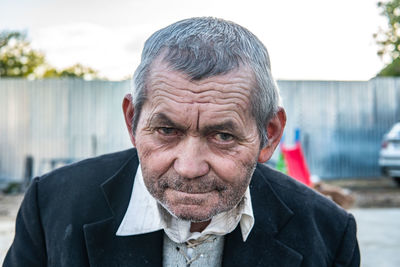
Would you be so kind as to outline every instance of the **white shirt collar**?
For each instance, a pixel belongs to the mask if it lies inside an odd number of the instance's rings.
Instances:
[[[201,233],[197,232],[193,233],[190,232],[190,222],[178,219],[167,212],[151,195],[148,191],[144,183],[140,164],[136,174],[129,204],[126,212],[116,234],[118,236],[125,236],[149,233],[163,229],[170,239],[177,243],[181,243],[191,239],[197,239],[209,234],[220,235],[224,235],[233,231],[239,222],[241,229],[243,241],[245,242],[254,224],[254,219],[249,188],[246,189],[245,195],[241,203],[235,208],[229,211],[221,213],[213,217],[209,225]]]

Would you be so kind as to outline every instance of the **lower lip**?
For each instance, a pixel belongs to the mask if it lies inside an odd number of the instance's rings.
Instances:
[[[183,197],[198,197],[211,194],[213,191],[197,193],[192,193],[175,190],[171,190],[176,194],[181,195]]]
[[[167,194],[169,190],[170,191],[169,193],[174,195],[177,198],[186,202],[186,201],[191,202],[190,200],[196,200],[203,199],[211,197],[212,194],[216,192],[214,191],[205,192],[199,193],[192,193],[184,192],[176,190],[171,189],[167,189]]]

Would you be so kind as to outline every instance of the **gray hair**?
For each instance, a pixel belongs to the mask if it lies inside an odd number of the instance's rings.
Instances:
[[[145,43],[142,53],[141,62],[134,74],[133,81],[135,90],[133,94],[133,103],[135,107],[132,130],[134,134],[137,126],[142,108],[146,100],[146,80],[153,62],[159,55],[174,70],[183,72],[193,80],[198,80],[227,73],[244,65],[249,67],[254,73],[256,86],[251,93],[251,112],[255,119],[260,138],[261,148],[267,143],[266,123],[277,113],[280,99],[278,88],[271,74],[270,62],[267,50],[260,40],[252,33],[238,24],[220,19],[209,17],[184,19],[155,32]]]

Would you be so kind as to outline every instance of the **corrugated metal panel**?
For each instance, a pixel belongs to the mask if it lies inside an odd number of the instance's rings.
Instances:
[[[70,159],[74,160],[125,149],[131,146],[124,122],[121,106],[123,97],[129,90],[129,82],[86,81],[80,80],[45,80],[31,81],[12,79],[0,79],[0,176],[15,179],[22,179],[24,172],[24,161],[27,156],[34,156],[34,174],[39,175],[51,169],[50,161],[56,159]]]
[[[122,99],[125,93],[129,92],[129,81],[118,82],[69,80],[44,80],[32,81],[13,79],[0,79],[0,176],[22,180],[25,156],[34,156],[35,165],[34,174],[38,175],[50,169],[50,159],[80,159],[131,147],[124,123],[121,107]],[[395,121],[400,119],[400,79],[385,78],[356,82],[322,81],[278,81],[288,118],[285,134],[287,142],[293,139],[295,129],[300,127],[302,142],[311,172],[323,178],[346,177],[362,177],[380,175],[377,162],[381,139],[383,135]]]
[[[288,122],[285,132],[286,140],[292,140],[294,131],[298,127],[301,131],[302,141],[307,161],[312,173],[326,179],[340,177],[368,177],[380,175],[377,163],[381,140],[383,135],[395,121],[400,119],[399,113],[400,107],[400,79],[374,79],[367,82],[313,81],[281,81],[277,83],[280,87],[284,105],[288,115]]]

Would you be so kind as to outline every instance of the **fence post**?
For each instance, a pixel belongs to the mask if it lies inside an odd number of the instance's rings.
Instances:
[[[33,156],[29,155],[25,158],[24,176],[24,180],[22,185],[22,189],[25,190],[29,185],[33,175],[33,169],[34,161]]]

